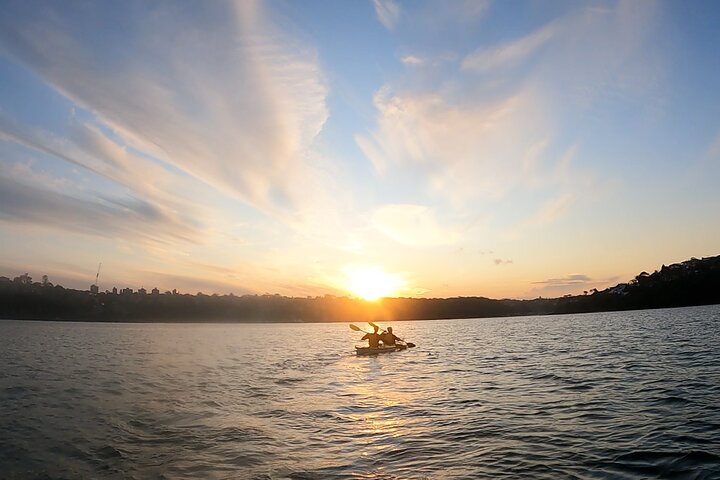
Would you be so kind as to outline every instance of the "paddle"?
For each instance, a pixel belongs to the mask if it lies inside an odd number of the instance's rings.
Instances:
[[[367,332],[365,331],[353,324],[350,324],[350,328],[355,331],[362,332],[367,334],[372,332]],[[414,343],[410,343],[406,342],[402,339],[400,339],[401,341],[405,343],[408,348],[412,348],[416,346]],[[385,331],[385,330],[378,327],[381,330]],[[370,323],[374,326],[371,322],[367,322]]]
[[[350,324],[350,328],[355,331],[366,333],[371,333],[365,331],[353,324]]]
[[[406,344],[408,348],[413,348],[416,346],[415,344],[410,342],[406,342],[405,340],[398,337],[397,336],[398,339]],[[383,331],[384,332],[386,332],[386,330],[378,326],[372,322],[366,322],[374,328],[377,328]]]

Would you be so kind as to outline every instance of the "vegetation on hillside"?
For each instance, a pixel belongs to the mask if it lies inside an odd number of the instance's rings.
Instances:
[[[149,294],[143,289],[134,292],[127,289],[120,292],[92,292],[68,289],[52,284],[45,275],[41,282],[34,282],[27,273],[14,278],[0,277],[0,318],[96,321],[138,321],[161,322],[185,321],[274,322],[306,322],[469,318],[570,313],[689,306],[720,303],[720,255],[666,266],[651,274],[643,272],[630,281],[602,291],[593,290],[590,294],[549,299],[517,300],[497,300],[479,297],[435,298],[388,298],[373,302],[344,297],[331,296],[298,298],[275,295],[193,295],[171,292],[161,293],[155,289]]]

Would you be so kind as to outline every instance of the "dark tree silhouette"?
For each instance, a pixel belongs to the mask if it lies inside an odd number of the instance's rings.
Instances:
[[[643,272],[629,282],[600,291],[593,289],[583,295],[527,300],[497,300],[479,297],[435,298],[388,298],[375,302],[332,296],[296,298],[273,295],[232,295],[180,294],[175,290],[161,294],[155,288],[149,296],[144,289],[134,292],[129,289],[95,294],[52,285],[44,274],[42,283],[33,283],[28,272],[11,280],[0,276],[0,318],[105,321],[135,321],[168,322],[172,321],[289,322],[407,320],[535,315],[685,306],[720,303],[720,255],[666,266],[651,274]]]

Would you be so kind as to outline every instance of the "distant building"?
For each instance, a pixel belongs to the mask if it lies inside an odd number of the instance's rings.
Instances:
[[[151,292],[152,294],[152,295],[156,296],[159,295],[160,292],[158,288],[153,288]]]
[[[90,288],[90,292],[93,294],[98,294],[99,292],[99,288],[97,285],[93,284]]]
[[[118,293],[117,287],[113,287],[112,292],[113,295],[117,295]]]
[[[124,288],[123,290],[122,288],[121,294],[126,295],[128,295],[133,294],[133,290],[130,288]]]
[[[142,295],[146,295],[147,293],[146,288],[145,290],[142,286],[138,291],[138,294]]]

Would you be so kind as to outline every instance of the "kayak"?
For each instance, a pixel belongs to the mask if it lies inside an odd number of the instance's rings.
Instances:
[[[407,345],[401,344],[391,346],[367,347],[355,347],[357,355],[373,355],[377,354],[393,352],[403,350],[407,348]]]

